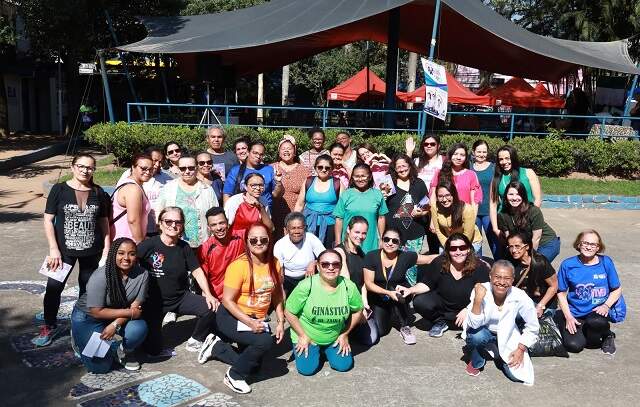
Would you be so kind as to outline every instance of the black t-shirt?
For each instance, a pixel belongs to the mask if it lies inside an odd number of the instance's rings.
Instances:
[[[398,284],[406,287],[410,286],[406,279],[406,273],[408,269],[416,265],[418,253],[412,252],[398,251],[397,261],[393,269],[386,271],[386,278],[382,267],[381,253],[382,249],[378,249],[369,252],[365,255],[363,267],[370,270],[374,271],[374,283],[378,286],[385,289],[393,291]],[[377,298],[379,295],[372,293],[367,294],[371,298]]]
[[[49,193],[46,204],[45,213],[55,216],[54,228],[59,249],[63,254],[80,257],[96,255],[102,251],[104,246],[104,233],[99,224],[98,219],[108,217],[110,202],[105,192],[97,186],[88,191],[77,191],[81,194],[88,193],[87,201],[82,210],[76,196],[76,191],[65,182],[54,185]]]
[[[199,263],[189,244],[180,239],[175,246],[168,246],[164,244],[159,235],[146,239],[138,245],[138,255],[141,265],[149,271],[149,297],[151,301],[158,301],[161,297],[163,306],[167,307],[176,304],[184,295],[188,288],[188,275],[199,267]]]
[[[346,256],[346,261],[348,272],[349,270],[350,279],[355,283],[359,290],[361,290],[364,283],[363,271],[364,259],[365,256],[364,253],[360,247],[357,248],[357,253],[352,253],[345,248],[344,244],[341,244],[335,247],[340,248],[345,252]]]
[[[535,254],[536,267],[528,273],[524,280],[518,287],[525,291],[531,298],[537,304],[546,293],[549,287],[545,279],[553,276],[556,272],[554,268],[544,256]],[[520,281],[520,279],[525,267],[522,263],[512,260],[515,270],[514,286]],[[554,296],[550,302],[546,304],[546,308],[556,308],[557,306],[556,297]]]
[[[413,218],[410,216],[412,209],[427,195],[428,190],[423,180],[418,178],[410,182],[409,192],[399,189],[396,184],[396,193],[387,198],[386,203],[389,210],[388,214],[385,216],[387,225],[391,225],[401,231],[405,240],[414,240],[423,237],[426,232],[426,225],[424,217],[418,218]]]
[[[465,276],[458,280],[455,279],[450,272],[442,272],[443,257],[439,256],[427,265],[418,267],[418,271],[419,281],[425,284],[432,290],[437,292],[441,299],[445,318],[451,320],[456,317],[454,316],[469,304],[471,293],[476,283],[483,283],[489,281],[489,267],[483,262],[478,260],[476,268],[474,272]]]

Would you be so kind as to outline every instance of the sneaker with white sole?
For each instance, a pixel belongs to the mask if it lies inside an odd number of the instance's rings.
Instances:
[[[163,320],[162,324],[165,325],[171,323],[176,322],[177,318],[177,314],[173,312],[167,312],[164,317]]]
[[[42,347],[50,345],[55,338],[61,330],[58,326],[50,326],[45,324],[40,327],[39,335],[31,340],[31,343],[37,347]]]
[[[480,375],[481,371],[480,369],[473,367],[471,360],[467,365],[465,369],[466,373],[471,376],[476,377]]]
[[[121,342],[116,346],[116,353],[118,358],[118,362],[128,371],[135,371],[140,370],[141,367],[139,362],[137,361],[132,353],[127,353],[124,349]]]
[[[81,354],[79,349],[76,343],[73,335],[73,331],[70,331],[70,343],[73,351],[76,358],[81,359]]]
[[[185,349],[190,352],[198,352],[202,349],[203,342],[197,340],[192,337],[190,337],[187,342],[185,346]]]
[[[444,333],[445,332],[449,329],[448,324],[443,320],[439,320],[435,322],[435,323],[432,327],[429,332],[429,336],[432,337],[442,337]]]
[[[615,355],[616,351],[615,340],[615,335],[612,331],[603,341],[601,348],[602,352],[609,355]]]
[[[220,338],[215,335],[216,334],[210,333],[207,337],[203,343],[203,344],[198,355],[198,363],[202,364],[206,363],[211,357],[213,353],[213,349],[215,344],[221,340]]]
[[[405,344],[410,345],[416,344],[416,337],[409,326],[405,326],[400,328],[400,333]]]
[[[244,394],[251,392],[251,387],[247,384],[245,380],[241,380],[233,379],[230,375],[230,367],[225,374],[224,379],[224,384],[228,387],[233,391],[237,393]]]

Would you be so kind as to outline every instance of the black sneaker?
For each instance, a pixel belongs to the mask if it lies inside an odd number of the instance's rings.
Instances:
[[[602,352],[609,355],[615,355],[616,351],[615,340],[615,335],[612,331],[603,341],[601,348]]]

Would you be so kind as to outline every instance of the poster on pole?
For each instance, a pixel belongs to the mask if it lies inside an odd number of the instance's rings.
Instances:
[[[443,120],[446,118],[448,101],[448,91],[445,67],[425,58],[421,58],[425,79],[426,91],[424,107],[424,111],[428,114]]]

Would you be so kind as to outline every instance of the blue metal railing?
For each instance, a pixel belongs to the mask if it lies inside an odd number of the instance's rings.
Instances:
[[[136,103],[127,103],[127,122],[155,125],[173,125],[208,126],[213,124],[234,125],[250,127],[283,128],[299,128],[320,127],[324,129],[338,128],[348,130],[383,131],[399,131],[423,133],[428,121],[428,115],[421,110],[392,109],[394,110],[329,107],[264,106],[253,105]],[[481,134],[493,134],[511,139],[517,135],[549,135],[549,127],[571,124],[572,120],[582,121],[581,130],[565,131],[565,134],[577,137],[596,136],[606,138],[612,136],[638,138],[638,132],[625,134],[610,134],[610,130],[605,124],[623,124],[636,123],[636,128],[640,127],[640,117],[599,116],[532,113],[465,111],[449,111],[443,128],[438,128],[439,132]],[[396,117],[396,125],[392,127],[385,127],[383,117],[385,113],[393,113]],[[256,120],[260,111],[262,121]],[[600,124],[599,128],[591,128],[595,124]]]

